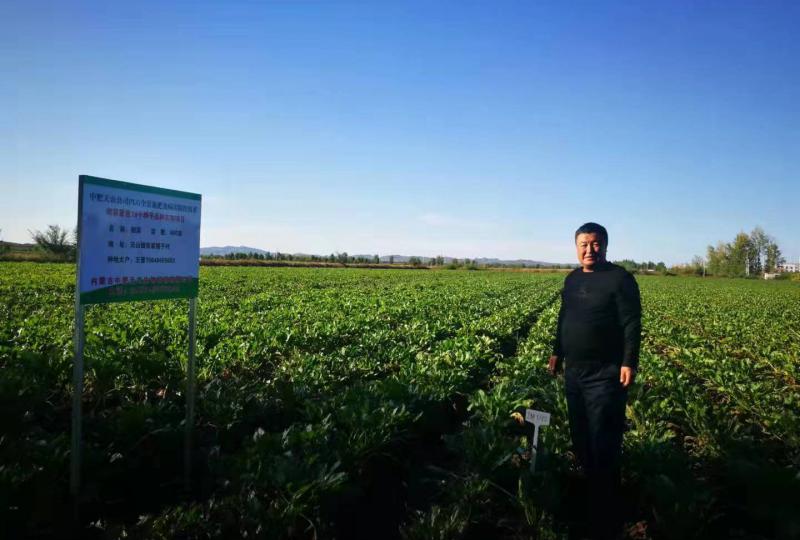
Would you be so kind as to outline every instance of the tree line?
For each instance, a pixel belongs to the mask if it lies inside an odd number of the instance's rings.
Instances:
[[[646,273],[648,272],[667,273],[668,269],[665,263],[660,261],[656,263],[652,261],[640,262],[628,259],[626,259],[619,261],[613,261],[614,264],[624,267],[627,270],[632,273]]]
[[[731,242],[718,242],[716,246],[711,245],[707,247],[706,257],[695,256],[690,264],[673,267],[672,271],[683,274],[706,275],[728,277],[758,277],[765,273],[775,273],[779,264],[786,262],[775,239],[764,231],[761,227],[756,227],[748,234],[744,232],[739,232]]]
[[[354,256],[344,252],[327,255],[313,255],[272,252],[237,252],[220,255],[203,255],[203,258],[212,259],[237,260],[289,261],[304,262],[322,262],[346,264],[396,264],[394,255],[388,256],[384,262],[378,254],[368,256],[364,255]],[[447,260],[442,256],[437,256],[429,259],[416,256],[410,256],[407,261],[402,263],[413,266],[421,266],[425,265],[452,268],[477,268],[477,261],[468,258],[460,259],[455,258]]]
[[[716,246],[708,245],[706,257],[696,256],[690,264],[674,266],[668,269],[663,262],[639,262],[628,259],[613,262],[634,273],[650,272],[734,277],[759,276],[764,272],[771,273],[776,272],[778,265],[784,263],[785,259],[775,239],[758,226],[748,234],[742,231],[730,242],[718,242]],[[203,258],[235,260],[251,259],[255,260],[280,261],[324,262],[346,264],[395,264],[394,256],[390,256],[383,262],[378,254],[353,256],[345,252],[322,255],[304,255],[276,252],[251,252],[247,253],[231,253],[223,255],[208,255]],[[46,230],[28,231],[38,251],[51,259],[73,261],[76,255],[76,231],[70,231],[57,225],[48,225]],[[457,268],[478,269],[478,262],[474,259],[447,259],[440,255],[432,258],[410,257],[406,264],[413,266],[426,265],[453,269]],[[9,251],[7,245],[0,243],[0,256]],[[575,265],[553,265],[548,268],[571,268]]]
[[[323,262],[347,264],[379,264],[381,261],[379,255],[365,256],[350,256],[347,252],[339,253],[332,253],[328,256],[320,255],[314,255],[296,254],[277,252],[235,252],[222,255],[203,255],[202,258],[213,259],[238,260],[288,261],[309,262]]]
[[[28,231],[35,246],[34,250],[28,249],[16,249],[22,253],[15,253],[23,256],[14,260],[66,261],[74,261],[76,257],[77,231],[61,227],[57,225],[48,225],[45,230]],[[0,242],[0,255],[15,255],[8,243]]]
[[[749,235],[741,231],[730,243],[719,242],[716,247],[708,245],[707,256],[708,271],[715,275],[740,276],[746,275],[757,276],[764,272],[772,273],[776,271],[778,264],[785,262],[780,249],[774,238],[765,233],[760,227],[756,227]]]

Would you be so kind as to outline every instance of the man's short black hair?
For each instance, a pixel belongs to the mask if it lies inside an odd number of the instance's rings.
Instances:
[[[606,229],[602,225],[592,222],[587,222],[582,225],[576,230],[575,235],[575,240],[577,240],[578,235],[583,234],[589,234],[593,233],[599,235],[605,246],[609,245],[608,244],[608,234]]]

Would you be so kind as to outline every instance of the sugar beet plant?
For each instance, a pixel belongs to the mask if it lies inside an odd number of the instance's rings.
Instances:
[[[393,478],[398,493],[381,520],[390,526],[403,502],[404,452],[411,442],[424,449],[424,438],[451,428],[462,413],[463,397],[486,381],[496,361],[512,350],[529,322],[556,295],[558,279],[488,273],[214,269],[203,273],[198,342],[199,362],[197,488],[190,503],[177,498],[183,403],[182,394],[186,306],[168,302],[93,307],[87,316],[85,423],[86,506],[94,524],[112,536],[125,529],[127,534],[170,537],[176,535],[347,536],[345,529],[371,497]],[[32,513],[38,497],[47,492],[49,508],[64,508],[68,454],[69,378],[71,363],[71,276],[69,267],[25,266],[33,278],[30,288],[19,280],[15,266],[2,268],[2,293],[8,316],[3,330],[3,401],[15,410],[3,430],[3,492],[8,495],[7,523],[19,530],[48,535],[65,516]],[[55,478],[60,489],[42,489]]]
[[[198,331],[197,450],[193,466],[196,482],[187,498],[180,485],[186,326],[185,303],[165,302],[91,307],[87,319],[85,415],[85,488],[81,498],[82,532],[104,537],[183,538],[567,538],[576,483],[575,462],[571,456],[562,381],[546,373],[563,276],[497,272],[203,268]],[[638,538],[744,537],[793,538],[800,529],[791,503],[798,498],[798,342],[800,290],[796,284],[674,278],[641,278],[645,333],[639,378],[630,395],[622,481],[630,536]],[[0,264],[0,402],[5,413],[0,421],[0,510],[6,535],[56,537],[72,516],[67,491],[74,267],[64,265]],[[551,424],[542,434],[536,473],[528,469],[530,431],[510,416],[528,406],[552,412]]]
[[[797,387],[794,377],[800,347],[791,338],[797,321],[800,290],[788,284],[722,280],[644,278],[640,279],[644,308],[644,337],[639,382],[630,390],[623,476],[624,511],[630,537],[681,538],[795,538],[800,529],[792,501],[799,500]],[[570,455],[566,407],[560,382],[546,374],[545,361],[550,352],[558,305],[545,309],[515,355],[498,362],[489,386],[476,391],[469,399],[472,414],[459,432],[446,438],[461,459],[455,469],[444,474],[442,494],[427,511],[421,511],[406,522],[403,532],[406,538],[429,538],[435,528],[441,538],[464,538],[466,530],[480,530],[485,537],[567,538],[577,483],[574,458]],[[530,428],[520,428],[508,413],[528,407],[551,411],[553,423],[546,430],[536,474],[529,471],[526,462]]]

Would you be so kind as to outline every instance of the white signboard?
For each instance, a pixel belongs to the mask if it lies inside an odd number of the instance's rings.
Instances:
[[[81,175],[79,182],[79,304],[86,304],[171,298],[195,298],[198,292],[199,242],[202,195]]]

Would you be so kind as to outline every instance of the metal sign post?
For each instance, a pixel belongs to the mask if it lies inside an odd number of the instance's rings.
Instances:
[[[83,197],[79,192],[78,219],[76,231],[76,275],[75,298],[74,360],[73,371],[73,390],[71,428],[70,481],[70,492],[76,503],[75,509],[77,518],[77,498],[80,490],[81,464],[82,418],[82,403],[84,364],[83,360],[84,338],[84,324],[85,308],[81,301],[80,277],[81,273],[81,216],[83,209]]]
[[[74,497],[78,496],[80,484],[80,478],[82,417],[82,400],[84,367],[83,362],[84,334],[84,306],[78,304],[76,299],[75,320],[75,334],[74,339],[75,359],[73,369],[73,387],[72,412],[71,447],[70,493]]]
[[[184,487],[188,492],[191,488],[192,457],[195,395],[196,381],[195,369],[196,323],[196,298],[189,298],[189,351],[187,363],[186,411],[185,430],[184,459]]]
[[[550,423],[550,413],[530,409],[526,409],[525,421],[534,424],[534,432],[531,441],[531,448],[530,471],[535,472],[536,461],[538,450],[538,438],[540,426],[548,426]]]

